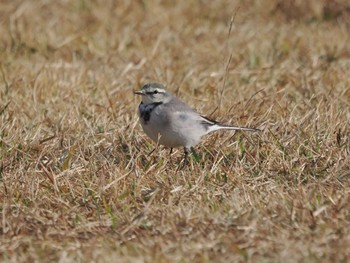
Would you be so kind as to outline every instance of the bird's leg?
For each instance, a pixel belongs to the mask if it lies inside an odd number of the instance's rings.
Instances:
[[[199,162],[200,158],[200,157],[195,150],[194,147],[191,147],[190,149],[193,156],[196,162]]]
[[[196,162],[198,162],[200,158],[199,155],[198,155],[193,147],[187,148],[188,147],[184,147],[184,154],[183,163],[181,168],[183,169],[184,167],[188,165],[189,161],[189,156],[190,150]]]
[[[189,150],[188,148],[184,147],[184,166],[188,164],[188,160]]]
[[[188,159],[189,149],[185,147],[184,148],[184,157],[182,161],[182,165],[178,167],[181,169],[184,169],[185,167],[188,163]]]
[[[150,156],[151,156],[154,151],[155,151],[157,147],[156,147],[147,155]]]
[[[173,151],[173,148],[171,148],[169,154],[169,158],[171,166],[172,164],[172,162],[171,155]]]

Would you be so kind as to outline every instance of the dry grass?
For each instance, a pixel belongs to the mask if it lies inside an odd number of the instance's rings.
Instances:
[[[350,36],[349,4],[345,1],[310,1],[311,5],[303,6],[301,1],[199,1],[129,1],[11,1],[0,2],[0,181],[1,211],[0,261],[5,262],[187,262],[344,262],[350,261],[350,141],[349,137],[350,103]],[[136,113],[139,100],[132,95],[132,90],[151,80],[168,84],[169,89],[202,112],[223,122],[263,128],[261,133],[219,133],[209,136],[197,149],[201,159],[191,159],[191,165],[184,170],[176,172],[182,152],[177,150],[169,159],[168,149],[160,148],[152,155],[147,156],[154,146],[141,131]],[[232,32],[228,34],[232,16]]]

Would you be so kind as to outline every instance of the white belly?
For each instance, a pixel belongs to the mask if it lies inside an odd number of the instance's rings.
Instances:
[[[170,128],[155,120],[151,117],[149,121],[145,123],[142,120],[141,123],[142,127],[145,133],[155,142],[160,144],[171,148],[184,147],[188,144],[188,139],[179,131],[175,129]]]
[[[200,142],[201,136],[194,130],[195,126],[190,122],[186,123],[175,121],[164,113],[163,105],[160,105],[152,111],[147,122],[140,117],[140,121],[143,129],[146,134],[155,142],[168,147],[173,148],[181,147],[185,147],[189,148],[194,146]]]

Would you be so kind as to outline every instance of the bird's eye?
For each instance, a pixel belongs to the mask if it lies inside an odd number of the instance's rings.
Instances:
[[[153,94],[154,92],[154,94],[158,94],[158,90],[154,90]]]

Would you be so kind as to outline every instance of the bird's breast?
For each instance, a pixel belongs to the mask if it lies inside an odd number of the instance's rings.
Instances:
[[[154,111],[158,106],[162,104],[162,102],[158,102],[149,104],[144,104],[142,101],[139,106],[139,114],[141,121],[143,125],[147,125],[151,118],[152,117],[150,116],[155,114]]]

